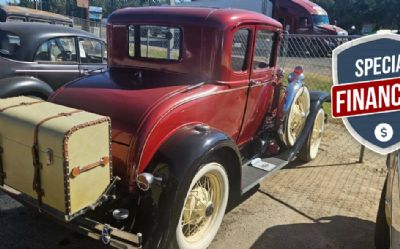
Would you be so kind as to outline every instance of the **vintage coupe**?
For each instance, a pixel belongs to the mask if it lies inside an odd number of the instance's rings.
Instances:
[[[8,97],[22,95],[28,95],[46,99],[57,89],[66,83],[80,77],[89,75],[91,72],[100,71],[107,68],[106,59],[106,44],[93,34],[83,31],[65,27],[48,24],[30,23],[0,23],[0,97]]]
[[[303,82],[304,78],[302,67],[298,67],[290,74],[288,86],[282,84],[283,71],[277,66],[278,51],[282,37],[282,24],[261,14],[248,11],[230,9],[158,7],[154,8],[129,8],[116,11],[110,17],[108,23],[108,71],[74,81],[62,87],[49,98],[51,102],[111,117],[112,135],[112,166],[115,179],[119,180],[113,194],[107,194],[106,202],[90,211],[85,210],[68,224],[92,237],[117,246],[144,246],[148,248],[205,248],[211,243],[217,232],[227,209],[234,207],[241,195],[252,189],[261,181],[297,157],[306,161],[314,159],[317,155],[325,120],[322,104],[330,97],[326,93],[309,91]]]

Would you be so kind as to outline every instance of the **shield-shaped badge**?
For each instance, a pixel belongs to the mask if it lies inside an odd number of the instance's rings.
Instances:
[[[334,86],[332,88],[332,115],[338,118],[342,118],[347,129],[356,140],[368,148],[380,154],[387,154],[400,148],[400,35],[390,34],[374,35],[364,37],[347,42],[336,48],[333,52],[332,70]]]

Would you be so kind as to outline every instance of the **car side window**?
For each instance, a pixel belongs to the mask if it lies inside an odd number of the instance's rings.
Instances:
[[[270,66],[270,61],[272,52],[274,37],[275,34],[273,32],[266,30],[258,30],[256,36],[256,41],[254,54],[253,61],[253,70],[259,70],[267,68]]]
[[[235,34],[233,40],[232,46],[231,63],[232,70],[238,72],[247,70],[248,47],[249,49],[250,30],[246,29],[239,29]]]
[[[77,62],[77,56],[75,42],[75,38],[71,37],[60,37],[58,38],[50,39],[42,44],[38,49],[35,54],[34,61],[60,62]]]
[[[21,17],[8,17],[7,20],[7,22],[26,22],[26,19]]]
[[[79,45],[80,59],[81,63],[86,64],[97,64],[106,63],[107,61],[107,56],[105,43],[101,41],[87,38],[79,38]]]

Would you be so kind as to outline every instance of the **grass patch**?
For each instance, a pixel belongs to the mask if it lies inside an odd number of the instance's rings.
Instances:
[[[331,77],[320,75],[310,73],[305,75],[305,79],[304,81],[305,85],[310,89],[308,90],[315,90],[324,91],[328,93],[330,93],[333,82]],[[288,77],[284,77],[284,79],[283,83],[287,85],[288,83]]]

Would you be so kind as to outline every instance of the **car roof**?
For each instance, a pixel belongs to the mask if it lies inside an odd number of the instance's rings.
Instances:
[[[67,37],[76,36],[93,39],[102,40],[95,35],[85,31],[63,26],[51,24],[37,23],[18,23],[6,22],[4,23],[0,23],[0,30],[8,32],[16,35],[20,37],[21,42],[20,51],[16,54],[16,59],[23,61],[32,61],[35,50],[44,42],[50,39],[57,37]]]
[[[263,14],[251,11],[239,9],[225,8],[195,7],[146,7],[132,8],[132,7],[115,11],[109,18],[108,21],[111,24],[126,24],[139,21],[142,22],[157,22],[162,24],[164,22],[179,24],[192,23],[190,24],[196,23],[200,25],[208,26],[231,27],[241,23],[256,23],[269,25],[281,29],[282,27],[281,23]]]
[[[9,14],[14,14],[33,17],[36,18],[49,18],[53,19],[57,21],[68,22],[72,22],[72,19],[66,16],[59,14],[46,11],[38,10],[30,8],[22,7],[18,6],[2,5],[1,7],[0,5],[0,9],[2,9]]]
[[[21,37],[23,36],[38,37],[50,35],[55,34],[63,34],[67,36],[69,35],[73,35],[86,36],[84,37],[99,39],[98,37],[91,33],[85,31],[72,28],[59,25],[49,24],[45,23],[23,22],[20,23],[16,22],[5,22],[0,24],[0,29],[13,33]]]

